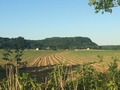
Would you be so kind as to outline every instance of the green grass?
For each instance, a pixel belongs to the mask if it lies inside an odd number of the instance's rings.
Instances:
[[[59,51],[55,51],[49,50],[51,51],[46,50],[42,50],[38,51],[33,50],[31,51],[24,51],[22,58],[24,59],[30,57],[39,57],[37,56],[43,57],[44,56],[53,54],[58,52]]]
[[[112,60],[110,59],[113,57],[117,57],[115,58],[120,59],[120,50],[91,50],[87,51],[85,50],[83,51],[70,51],[69,53],[73,56],[75,56],[81,60],[84,60],[85,62],[92,61],[96,60],[94,61],[99,60],[97,56],[99,55],[104,57],[102,58],[106,61]]]

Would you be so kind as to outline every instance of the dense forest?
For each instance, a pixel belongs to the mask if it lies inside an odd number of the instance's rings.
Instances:
[[[13,49],[19,48],[22,49],[33,49],[37,48],[42,49],[55,49],[53,50],[62,49],[82,49],[91,48],[95,49],[100,47],[96,44],[97,43],[92,42],[90,38],[84,37],[66,37],[60,38],[62,37],[56,37],[48,38],[41,40],[27,40],[22,37],[12,38],[6,38],[0,37],[0,49],[10,48]]]
[[[107,50],[120,50],[120,45],[104,45],[102,46],[98,46],[102,49]]]

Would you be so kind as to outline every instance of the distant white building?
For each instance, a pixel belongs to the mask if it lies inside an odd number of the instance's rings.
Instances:
[[[68,51],[68,49],[65,50]]]
[[[75,51],[79,51],[79,49],[75,49]]]
[[[45,48],[48,50],[51,50],[51,48],[49,47]]]
[[[87,48],[87,50],[90,50],[90,48]]]
[[[34,49],[37,51],[40,49],[38,48]]]

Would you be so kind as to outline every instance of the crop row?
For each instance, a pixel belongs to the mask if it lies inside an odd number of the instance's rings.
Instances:
[[[49,66],[58,64],[62,64],[60,63],[67,65],[74,65],[82,63],[80,62],[81,61],[75,58],[74,59],[70,57],[69,56],[67,52],[60,52],[62,53],[58,53],[46,56],[42,57],[38,57],[30,59],[26,62],[28,62],[27,66],[30,67],[36,67],[45,66]]]

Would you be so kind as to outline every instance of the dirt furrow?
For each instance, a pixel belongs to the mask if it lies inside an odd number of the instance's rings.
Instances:
[[[55,58],[55,54],[51,54],[53,55],[51,57],[54,62],[54,64],[59,64],[59,61]]]
[[[31,59],[31,61],[29,61],[27,66],[30,67],[34,66],[34,65],[40,57],[35,58],[37,59]]]
[[[49,63],[50,65],[54,65],[53,60],[52,61],[51,56],[48,56]]]

